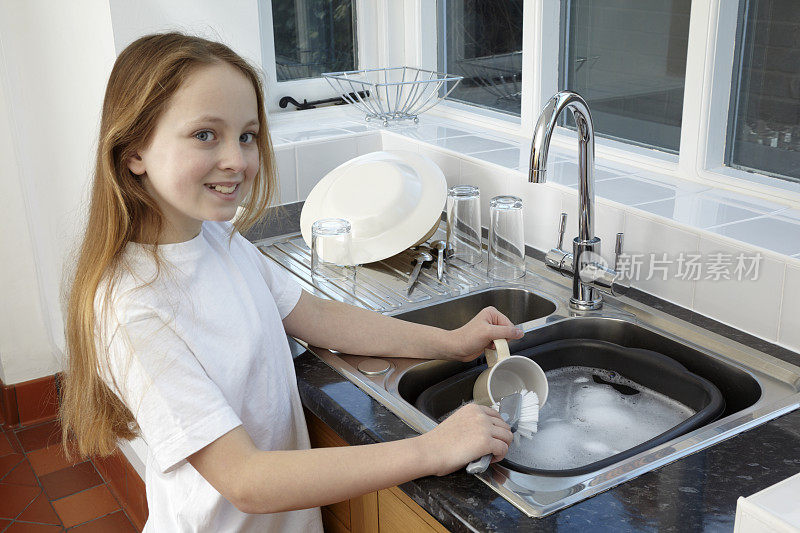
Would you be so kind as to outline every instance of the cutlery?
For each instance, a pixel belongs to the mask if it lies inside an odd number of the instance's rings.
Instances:
[[[423,263],[432,261],[433,257],[429,252],[419,250],[414,256],[415,265],[411,275],[409,281],[407,288],[407,297],[411,294],[413,288],[417,281]]]

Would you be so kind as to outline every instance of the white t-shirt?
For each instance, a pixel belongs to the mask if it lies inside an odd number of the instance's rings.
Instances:
[[[300,287],[237,232],[229,241],[230,223],[204,222],[200,234],[188,242],[159,246],[160,254],[168,263],[151,284],[156,272],[151,256],[143,246],[131,243],[124,253],[124,268],[113,291],[111,311],[100,317],[100,342],[108,356],[108,368],[101,367],[101,372],[135,417],[149,449],[145,480],[149,515],[145,532],[304,532],[323,531],[319,508],[275,514],[244,514],[231,504],[196,471],[186,458],[241,424],[260,450],[309,449],[309,439],[298,391],[292,358],[281,320],[292,311],[302,293]],[[101,286],[96,302],[100,313],[103,290]],[[111,384],[110,375],[118,386]]]

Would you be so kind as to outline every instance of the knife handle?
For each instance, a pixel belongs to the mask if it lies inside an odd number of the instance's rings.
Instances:
[[[467,465],[466,470],[469,474],[476,474],[484,472],[488,467],[491,461],[492,455],[488,454],[477,460],[471,462]]]

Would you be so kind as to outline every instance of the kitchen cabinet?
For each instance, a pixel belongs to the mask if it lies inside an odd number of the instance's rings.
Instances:
[[[329,533],[398,533],[410,531],[425,533],[444,533],[449,531],[397,487],[392,487],[334,504],[322,507],[322,515],[325,531]],[[305,409],[305,414],[312,447],[316,448],[321,447],[347,446],[348,444],[315,415]]]

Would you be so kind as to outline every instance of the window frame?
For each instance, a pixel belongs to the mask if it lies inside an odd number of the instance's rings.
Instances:
[[[686,83],[679,152],[675,155],[610,139],[596,137],[596,152],[598,156],[628,162],[719,188],[733,189],[800,207],[800,184],[759,173],[742,170],[725,165],[725,150],[729,117],[733,111],[731,99],[739,6],[732,10],[728,0],[692,1],[688,49],[703,53],[690,53],[687,58]],[[560,52],[561,0],[525,0],[523,11],[523,66],[522,101],[521,117],[492,112],[462,103],[444,101],[428,112],[442,116],[456,116],[460,119],[517,135],[529,137],[537,120],[539,111],[558,89]],[[575,146],[575,134],[569,129],[557,127],[552,141],[560,145]],[[490,123],[486,119],[488,113],[494,118]]]
[[[296,80],[277,81],[272,10],[271,0],[262,0],[258,2],[259,22],[261,37],[262,67],[265,77],[265,89],[267,96],[267,109],[269,113],[280,113],[296,110],[291,104],[284,109],[279,107],[279,99],[288,95],[299,101],[305,99],[310,101],[332,97],[332,89],[326,80],[320,77]],[[379,64],[382,50],[379,38],[378,23],[383,22],[384,27],[388,20],[381,12],[385,11],[379,3],[368,0],[352,0],[355,11],[355,40],[357,64],[356,69],[363,68],[367,65]]]

